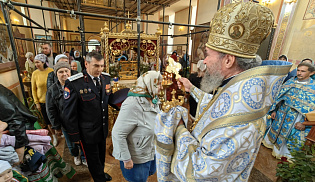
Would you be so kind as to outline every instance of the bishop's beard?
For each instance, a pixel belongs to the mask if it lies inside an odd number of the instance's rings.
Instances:
[[[212,65],[211,68],[207,69],[204,76],[201,81],[200,85],[200,89],[205,92],[207,93],[211,93],[221,85],[224,79],[224,74],[223,76],[220,70],[221,70],[221,64],[214,64],[216,65]],[[209,72],[209,70],[211,72],[211,76]]]

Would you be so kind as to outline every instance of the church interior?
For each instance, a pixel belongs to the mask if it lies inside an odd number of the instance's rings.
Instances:
[[[100,52],[104,57],[105,61],[104,72],[110,73],[113,92],[132,86],[140,75],[150,70],[164,71],[167,59],[176,52],[177,60],[182,66],[180,73],[184,78],[197,71],[197,64],[199,60],[205,59],[205,45],[208,39],[210,22],[217,10],[230,3],[245,2],[252,0],[10,0],[1,0],[0,25],[0,84],[12,91],[21,102],[27,103],[32,107],[30,100],[32,96],[31,81],[31,72],[27,67],[27,53],[31,52],[34,56],[42,52],[42,46],[45,41],[51,45],[51,53],[62,54],[73,54],[76,50],[83,59],[90,52]],[[297,65],[305,58],[315,59],[315,53],[312,48],[315,44],[315,0],[253,0],[253,2],[258,3],[271,9],[275,19],[271,32],[261,45],[257,53],[263,60],[278,60],[279,56],[286,55],[288,59],[293,65],[291,70],[296,69]],[[280,180],[277,176],[277,165],[281,160],[274,157],[271,150],[262,145],[259,152],[249,178],[249,182],[270,182]],[[60,137],[56,149],[65,162],[69,163],[76,171],[76,175],[71,179],[64,177],[59,178],[59,181],[93,181],[86,166],[82,165],[76,166],[73,161],[64,139]],[[110,133],[107,139],[106,161],[104,171],[112,176],[113,182],[124,181],[118,162],[111,154],[112,147]],[[119,112],[112,108],[109,111],[110,132]],[[163,75],[163,84],[168,85],[172,80],[167,73]],[[156,174],[148,178],[148,182],[156,182],[157,178]]]

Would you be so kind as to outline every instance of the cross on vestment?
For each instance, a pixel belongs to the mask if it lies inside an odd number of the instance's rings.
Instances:
[[[218,168],[216,168],[213,166],[210,167],[212,168],[214,172],[219,172],[220,165]]]
[[[218,148],[213,150],[216,151],[216,155],[217,154],[221,151],[223,151],[225,153],[227,152],[225,150],[221,148]]]
[[[245,143],[251,144],[250,143],[249,138],[251,137],[251,133],[248,137],[244,136],[243,135],[243,139],[245,139]]]
[[[258,103],[259,99],[259,95],[262,95],[262,92],[258,92],[258,88],[256,87],[255,86],[255,91],[257,92],[253,93],[252,92],[252,96],[256,95],[257,101]]]
[[[217,107],[215,108],[218,109],[219,112],[221,110],[220,106],[225,103],[223,102],[222,104],[220,101],[219,99]]]

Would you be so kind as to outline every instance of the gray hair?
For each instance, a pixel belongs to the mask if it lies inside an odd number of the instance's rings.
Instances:
[[[34,57],[34,54],[31,52],[27,52],[25,56],[27,58]]]
[[[244,58],[236,56],[235,56],[237,64],[239,68],[240,69],[244,71],[258,66],[262,64],[262,58],[258,55],[256,53],[256,58]],[[220,59],[221,59],[227,54],[225,53],[221,53],[220,51]]]
[[[86,55],[86,59],[85,62],[86,60],[89,64],[92,60],[92,57],[98,61],[102,61],[100,60],[104,59],[102,55],[100,53],[96,52],[91,52]]]

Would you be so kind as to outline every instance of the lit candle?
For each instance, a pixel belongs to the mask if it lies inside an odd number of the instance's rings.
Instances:
[[[169,84],[173,83],[172,82],[172,74],[170,72],[168,76]]]

